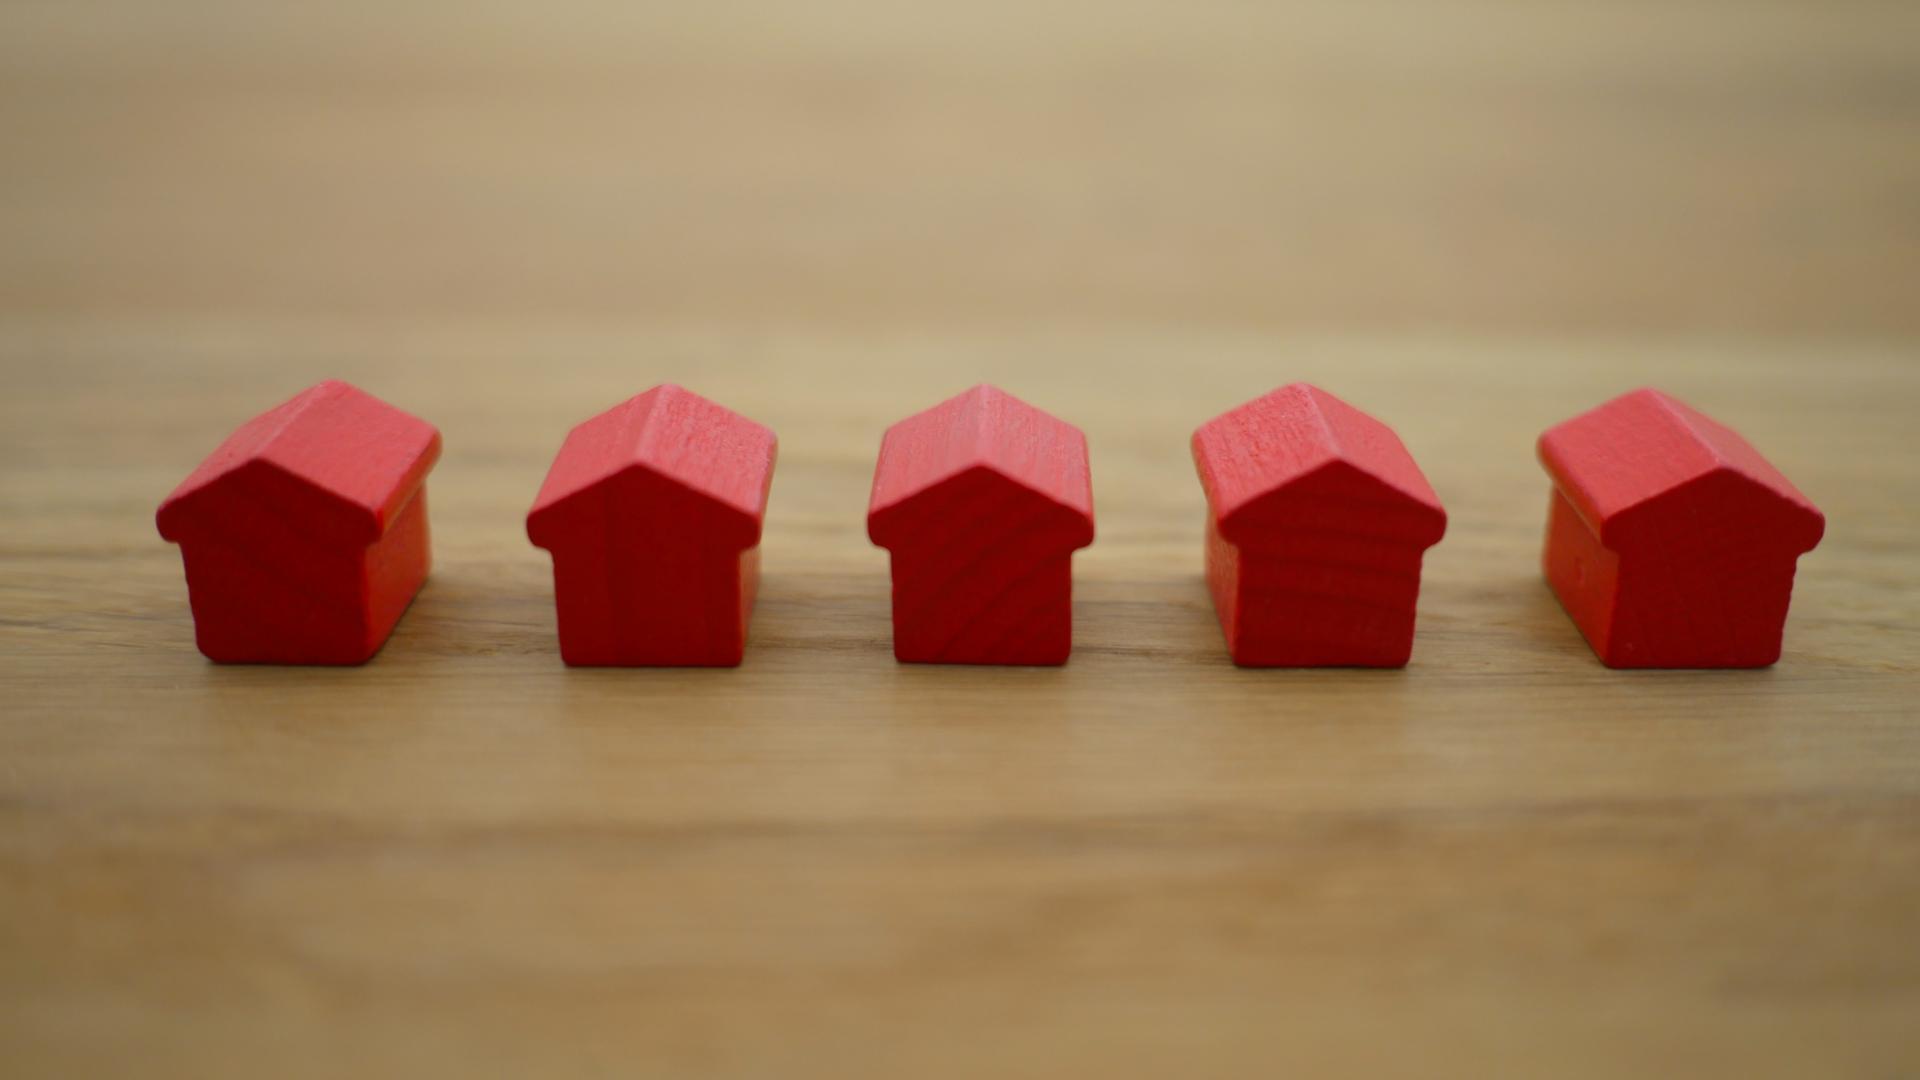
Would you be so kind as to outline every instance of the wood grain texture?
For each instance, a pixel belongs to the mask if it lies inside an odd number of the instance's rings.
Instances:
[[[1907,1076],[1920,1060],[1920,578],[1919,342],[1917,7],[1875,2],[1197,4],[961,4],[330,4],[0,4],[0,290],[0,1072],[10,1076],[1013,1076],[1480,1075]],[[433,478],[435,573],[379,658],[360,670],[218,668],[195,654],[177,554],[153,535],[151,508],[225,430],[327,374],[433,419],[447,447]],[[1532,444],[1549,425],[1638,385],[1660,385],[1745,434],[1828,514],[1829,535],[1803,562],[1779,666],[1756,672],[1613,672],[1600,667],[1539,575],[1548,486]],[[1415,660],[1402,672],[1242,671],[1228,661],[1201,577],[1202,500],[1185,444],[1198,422],[1291,380],[1308,380],[1393,423],[1447,505],[1450,533],[1427,557]],[[662,380],[687,384],[780,432],[782,461],[765,522],[763,589],[744,666],[727,672],[567,670],[557,656],[550,570],[522,518],[568,425]],[[861,527],[880,431],[904,413],[986,379],[1061,413],[1089,435],[1101,540],[1076,558],[1076,656],[1057,670],[898,666],[889,653],[887,561]]]

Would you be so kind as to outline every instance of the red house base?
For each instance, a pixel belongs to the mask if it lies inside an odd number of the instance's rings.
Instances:
[[[1056,666],[1066,664],[1072,652],[1072,588],[1071,555],[1034,555],[1032,565],[1009,561],[975,564],[962,576],[953,576],[950,559],[903,551],[895,553],[892,566],[895,658],[905,663]]]
[[[1559,491],[1552,494],[1544,574],[1563,607],[1604,664],[1613,668],[1764,668],[1778,662],[1797,562],[1793,557],[1728,558],[1716,572],[1704,572],[1692,561],[1627,560],[1605,547]]]
[[[431,559],[425,491],[415,494],[381,539],[361,549],[325,546],[276,526],[270,536],[265,520],[233,537],[187,536],[181,543],[199,650],[210,659],[222,663],[356,665],[367,662],[379,651],[429,575]],[[265,567],[299,565],[303,573],[291,578],[268,573]]]
[[[657,562],[643,555],[616,569],[604,561],[572,552],[556,553],[554,567],[560,650],[563,661],[570,666],[735,667],[743,662],[750,618],[756,598],[760,560],[757,546],[733,556],[719,555],[702,559],[682,550],[679,559]]]
[[[1354,541],[1336,537],[1297,537],[1272,550],[1247,551],[1223,539],[1210,513],[1206,539],[1207,580],[1233,661],[1242,667],[1327,667],[1402,668],[1410,661],[1415,631],[1415,609],[1420,584],[1421,552],[1416,549],[1375,552],[1378,563],[1367,565],[1352,562]]]

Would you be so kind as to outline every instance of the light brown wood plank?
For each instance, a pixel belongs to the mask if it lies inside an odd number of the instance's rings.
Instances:
[[[1917,9],[1901,3],[1407,3],[894,5],[374,4],[105,3],[0,6],[0,508],[0,1073],[10,1076],[988,1076],[1508,1075],[1903,1076],[1920,1067],[1920,527]],[[1599,668],[1537,574],[1548,485],[1531,452],[1539,430],[1624,388],[1657,383],[1743,430],[1829,514],[1828,538],[1802,565],[1782,663],[1768,672],[1616,673]],[[153,532],[157,502],[235,423],[325,376],[344,377],[441,425],[447,453],[430,481],[437,570],[383,654],[360,670],[219,669],[195,654],[178,557]],[[1291,379],[1311,379],[1396,425],[1450,509],[1450,536],[1429,555],[1414,664],[1402,673],[1239,671],[1229,664],[1200,579],[1201,499],[1185,446],[1194,425]],[[548,568],[521,520],[568,424],[658,381],[677,380],[776,428],[781,439],[749,658],[739,671],[566,671],[556,659]],[[903,414],[986,379],[1084,426],[1090,438],[1100,538],[1077,558],[1077,656],[1061,671],[901,668],[889,658],[886,562],[861,520],[880,431]]]
[[[1882,0],[1636,3],[1390,0],[1181,5],[1125,0],[1093,12],[1069,0],[935,6],[878,2],[665,4],[388,2],[264,7],[217,0],[13,3],[0,10],[0,134],[11,147],[0,205],[0,291],[14,308],[89,319],[122,309],[223,316],[233,309],[315,316],[701,320],[750,325],[826,322],[841,326],[1165,320],[1322,327],[1920,331],[1920,143],[1912,133],[1920,102],[1920,7]]]

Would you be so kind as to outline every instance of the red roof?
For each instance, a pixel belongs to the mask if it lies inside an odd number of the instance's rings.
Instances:
[[[211,492],[232,483],[244,486],[251,503],[265,505],[307,530],[368,544],[379,538],[410,499],[440,455],[441,437],[433,426],[344,382],[328,379],[241,426],[165,499],[156,518],[162,537],[177,542]],[[208,512],[217,515],[221,509],[207,505]]]
[[[551,468],[528,517],[528,529],[535,543],[544,547],[546,523],[562,515],[581,495],[630,470],[641,470],[703,496],[737,528],[737,540],[746,548],[758,542],[777,452],[777,439],[770,429],[676,385],[664,383],[572,428]]]
[[[1092,543],[1093,522],[1092,493],[1086,438],[1081,430],[992,386],[982,384],[890,427],[883,438],[870,499],[869,534],[884,547],[894,511],[964,474],[983,469],[1056,504],[1076,519],[1073,529],[1079,547]]]
[[[1729,481],[1758,512],[1777,513],[1791,541],[1810,551],[1824,532],[1824,517],[1805,496],[1740,435],[1672,397],[1655,390],[1641,388],[1548,430],[1539,438],[1538,454],[1558,487],[1578,513],[1609,547],[1643,522],[1656,525],[1667,513],[1686,514],[1680,506],[1688,492],[1720,491]]]
[[[1313,499],[1320,526],[1335,518],[1348,518],[1356,531],[1375,532],[1384,525],[1412,542],[1432,545],[1444,534],[1446,518],[1438,497],[1398,436],[1386,425],[1315,386],[1295,382],[1236,408],[1199,427],[1192,439],[1192,450],[1205,494],[1223,533],[1233,540],[1268,524],[1261,520],[1295,499]],[[1381,499],[1398,504],[1393,513],[1382,513]]]

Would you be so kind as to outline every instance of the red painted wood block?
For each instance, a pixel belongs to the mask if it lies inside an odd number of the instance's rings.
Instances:
[[[660,385],[580,424],[567,437],[526,520],[531,543],[552,553],[562,660],[578,666],[735,666],[741,663],[758,584],[759,546],[777,450],[773,431],[676,385]]]
[[[156,518],[161,537],[181,545],[199,649],[211,660],[230,663],[360,664],[378,651],[429,574],[430,556],[424,479],[440,455],[441,440],[436,428],[342,382],[328,380],[241,426],[162,503]]]
[[[1616,668],[1763,668],[1778,661],[1798,557],[1816,546],[1824,533],[1825,519],[1809,500],[1737,433],[1663,393],[1639,389],[1551,429],[1539,439],[1539,456],[1554,481],[1544,559],[1545,577],[1602,662]]]
[[[1446,512],[1418,466],[1391,428],[1316,387],[1294,383],[1224,414],[1195,431],[1191,448],[1209,505],[1206,547],[1207,580],[1234,662],[1249,667],[1404,667],[1411,654],[1423,553],[1444,536]]]
[[[1028,665],[1060,665],[1070,656],[1072,633],[1071,553],[1093,543],[1094,521],[1087,443],[1081,430],[990,386],[979,386],[895,425],[884,434],[867,515],[870,539],[891,553],[895,656],[902,662]]]

